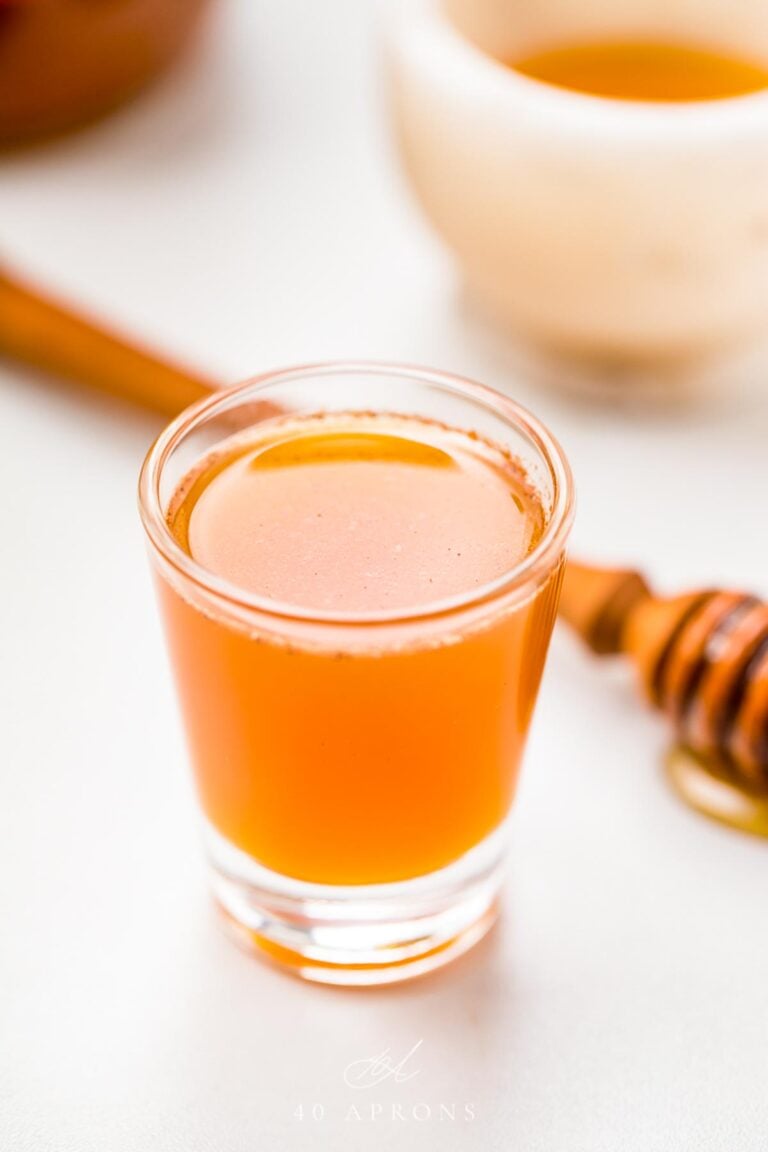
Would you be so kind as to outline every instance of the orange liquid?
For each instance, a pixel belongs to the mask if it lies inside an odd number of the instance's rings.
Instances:
[[[300,879],[343,884],[394,881],[425,874],[456,860],[501,824],[509,808],[556,609],[559,569],[530,601],[459,632],[449,615],[436,634],[392,641],[394,623],[348,643],[342,626],[330,641],[320,632],[288,642],[235,625],[199,608],[160,577],[161,599],[203,810],[219,833],[271,870]],[[171,504],[168,522],[179,544],[205,568],[246,590],[311,612],[415,614],[446,598],[462,596],[506,573],[535,546],[546,524],[541,505],[515,461],[480,440],[414,419],[348,415],[273,425],[272,431],[207,460],[185,480]]]
[[[598,42],[561,47],[537,53],[511,64],[514,69],[531,78],[580,93],[620,100],[660,102],[687,102],[713,100],[750,94],[768,88],[768,69],[754,62],[716,52],[673,44],[650,42]]]

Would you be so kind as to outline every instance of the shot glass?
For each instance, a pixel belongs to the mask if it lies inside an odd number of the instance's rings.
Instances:
[[[388,983],[429,971],[467,949],[487,931],[495,917],[508,839],[508,817],[556,612],[573,509],[573,483],[564,453],[543,425],[501,393],[445,373],[399,366],[339,364],[293,368],[265,375],[191,406],[164,431],[147,455],[140,478],[140,505],[198,793],[213,892],[230,926],[256,950],[305,978],[327,983],[355,985]],[[170,527],[169,508],[175,493],[199,463],[235,437],[311,416],[351,414],[428,420],[437,436],[466,433],[493,445],[519,462],[544,511],[543,529],[531,552],[493,581],[415,610],[317,611],[256,595],[205,569],[182,548]]]

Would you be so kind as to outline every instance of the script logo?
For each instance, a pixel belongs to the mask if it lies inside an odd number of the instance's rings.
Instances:
[[[397,1084],[402,1084],[412,1079],[419,1074],[420,1069],[406,1067],[423,1043],[423,1039],[419,1039],[415,1045],[396,1063],[388,1046],[378,1055],[353,1061],[346,1066],[343,1073],[343,1078],[348,1087],[358,1089],[372,1088],[390,1079]]]

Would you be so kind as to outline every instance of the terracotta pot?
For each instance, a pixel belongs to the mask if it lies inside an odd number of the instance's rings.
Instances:
[[[104,114],[135,94],[174,60],[191,38],[211,0],[0,0],[0,143],[11,143],[63,130]]]

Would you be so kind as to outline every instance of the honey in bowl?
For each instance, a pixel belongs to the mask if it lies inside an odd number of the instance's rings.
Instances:
[[[183,708],[200,798],[207,820],[222,838],[277,874],[308,881],[343,885],[399,881],[436,871],[463,856],[503,823],[509,809],[555,613],[561,573],[559,566],[533,596],[479,628],[462,628],[448,621],[436,639],[394,644],[387,628],[374,630],[364,645],[350,646],[342,626],[335,643],[276,639],[199,610],[161,576],[160,597]],[[383,612],[400,619],[435,610],[457,597],[469,597],[510,572],[534,550],[546,527],[545,509],[516,459],[476,436],[413,417],[355,414],[303,418],[251,435],[203,460],[180,484],[168,510],[168,527],[182,549],[209,573],[293,612],[373,619]]]
[[[678,103],[716,100],[749,95],[768,88],[768,68],[754,61],[703,48],[655,41],[607,41],[567,45],[538,52],[509,63],[516,71],[532,79],[575,92],[616,100],[643,102]]]

